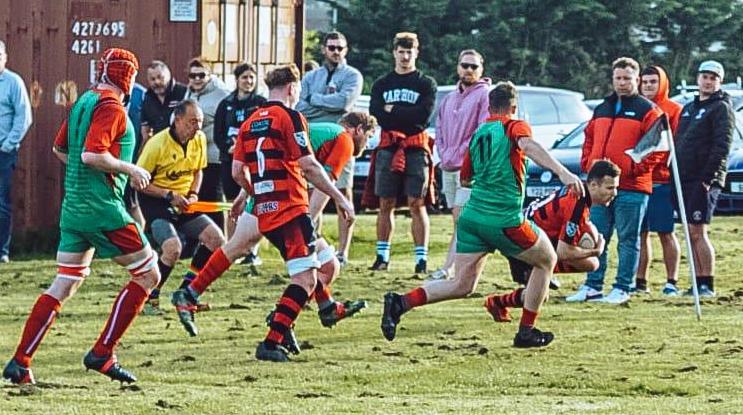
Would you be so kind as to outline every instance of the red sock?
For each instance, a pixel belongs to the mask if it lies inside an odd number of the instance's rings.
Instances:
[[[522,288],[518,288],[510,293],[498,296],[493,296],[494,300],[499,306],[507,308],[519,308],[523,307],[522,293],[524,289]]]
[[[427,304],[427,295],[425,291],[421,286],[417,288],[412,290],[403,296],[403,302],[407,310]]]
[[[329,287],[326,287],[322,282],[318,280],[314,292],[314,298],[319,307],[323,308],[325,305],[334,301]]]
[[[206,264],[201,270],[196,277],[190,284],[189,287],[198,294],[202,294],[206,289],[210,285],[224,273],[232,264],[226,256],[221,248],[219,248],[212,254]]]
[[[539,313],[534,311],[529,310],[525,308],[523,308],[522,314],[520,322],[520,326],[532,328],[534,325]]]
[[[93,353],[98,356],[108,356],[112,354],[114,349],[118,344],[121,338],[136,317],[141,311],[148,296],[147,291],[138,284],[134,282],[129,282],[122,290],[116,298],[110,315],[93,349]]]
[[[61,305],[57,299],[47,294],[42,294],[36,301],[27,320],[19,343],[14,357],[19,364],[24,367],[29,367],[32,359],[39,345],[58,315]]]

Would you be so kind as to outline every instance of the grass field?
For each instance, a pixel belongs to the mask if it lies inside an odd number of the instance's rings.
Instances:
[[[306,350],[289,364],[257,362],[252,353],[266,332],[264,318],[288,280],[275,249],[263,249],[264,264],[261,276],[248,276],[244,267],[235,266],[204,297],[215,310],[196,316],[202,335],[189,339],[171,309],[164,317],[141,316],[124,338],[118,354],[123,365],[136,373],[140,382],[124,388],[98,374],[85,372],[80,360],[96,338],[117,292],[127,279],[123,271],[107,261],[96,262],[88,281],[67,305],[33,362],[38,385],[22,389],[5,383],[0,390],[0,414],[263,414],[392,413],[396,414],[467,413],[496,414],[743,414],[743,235],[740,217],[718,218],[712,228],[718,255],[718,298],[703,303],[703,321],[697,323],[689,298],[666,299],[657,294],[665,278],[661,261],[656,258],[651,267],[652,296],[636,297],[626,306],[568,305],[561,299],[581,283],[583,275],[562,276],[563,289],[547,303],[538,326],[556,332],[555,343],[543,350],[515,350],[510,345],[518,323],[495,324],[482,307],[483,295],[512,288],[504,259],[492,256],[476,293],[471,298],[424,307],[404,316],[396,341],[387,343],[380,334],[381,296],[388,290],[407,290],[421,283],[423,277],[413,276],[412,247],[408,233],[410,219],[398,217],[391,272],[375,274],[365,269],[372,262],[374,246],[374,216],[361,216],[353,243],[351,264],[335,285],[336,299],[367,298],[369,309],[331,330],[320,326],[314,307],[301,315],[296,331]],[[0,268],[0,352],[3,365],[11,357],[31,303],[54,276],[53,260],[16,261]],[[448,217],[433,217],[430,265],[442,263],[451,229]],[[335,238],[334,217],[327,216],[326,227],[329,239]],[[165,291],[176,285],[184,266],[179,266]],[[682,287],[686,287],[688,270],[682,263]],[[611,262],[608,282],[613,281],[615,262]],[[616,255],[612,244],[610,258]]]

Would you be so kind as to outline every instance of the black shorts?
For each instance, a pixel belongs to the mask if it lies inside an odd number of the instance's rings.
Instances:
[[[390,149],[386,148],[377,150],[375,158],[375,195],[384,198],[397,198],[402,192],[406,196],[414,198],[421,198],[426,197],[430,178],[429,175],[429,158],[424,149],[418,148],[405,149],[405,154],[406,160],[404,173],[392,172],[392,163],[396,147]]]
[[[687,222],[690,224],[710,224],[721,190],[718,186],[712,186],[707,190],[700,180],[694,180],[696,181],[682,182],[682,191]],[[674,206],[678,212],[679,204],[674,191]]]
[[[198,195],[200,201],[212,201],[220,202],[224,201],[224,196],[221,175],[221,165],[216,163],[209,163],[205,169],[203,169],[203,180]],[[215,222],[220,229],[224,229],[224,223],[225,217],[223,212],[217,212],[205,214]]]
[[[316,236],[313,222],[308,214],[301,214],[277,228],[267,232],[264,235],[279,251],[283,259],[286,261],[310,257],[316,252],[315,247]]]
[[[123,198],[126,209],[129,210],[133,208],[138,206],[138,193],[130,186],[128,181],[124,189],[124,196]]]

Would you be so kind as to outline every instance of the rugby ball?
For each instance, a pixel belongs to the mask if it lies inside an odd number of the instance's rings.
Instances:
[[[583,233],[580,238],[578,244],[581,248],[588,249],[595,249],[598,238],[598,231],[594,224],[589,222],[588,225],[589,230]]]

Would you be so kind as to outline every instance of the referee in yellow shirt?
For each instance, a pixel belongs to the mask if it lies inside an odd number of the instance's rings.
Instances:
[[[140,205],[153,240],[160,246],[162,251],[158,264],[161,275],[161,280],[157,288],[153,290],[145,307],[145,314],[160,314],[159,305],[160,290],[167,280],[183,249],[182,241],[198,239],[200,243],[192,258],[190,269],[184,277],[184,284],[188,284],[206,263],[213,251],[225,243],[225,238],[221,229],[206,215],[183,213],[184,208],[197,201],[203,175],[202,170],[207,166],[207,138],[201,130],[204,117],[203,113],[196,102],[192,100],[183,100],[175,107],[173,113],[173,120],[170,127],[156,134],[147,141],[136,164],[150,172],[152,179],[150,185],[140,193]]]

